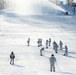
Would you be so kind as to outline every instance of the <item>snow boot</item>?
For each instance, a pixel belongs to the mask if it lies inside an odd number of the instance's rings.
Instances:
[[[51,72],[53,71],[51,70],[50,70]]]
[[[56,71],[54,70],[53,70],[54,72]]]
[[[43,56],[41,53],[40,56]]]

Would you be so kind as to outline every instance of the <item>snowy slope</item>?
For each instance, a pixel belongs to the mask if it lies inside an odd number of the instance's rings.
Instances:
[[[76,24],[76,17],[74,16],[69,16],[63,15],[63,14],[64,10],[60,8],[60,7],[53,4],[46,0],[37,0],[39,1],[32,0],[29,5],[28,2],[31,0],[25,0],[26,3],[27,1],[27,5],[29,10],[21,11],[21,9],[19,10],[17,10],[17,8],[21,8],[22,7],[24,9],[22,5],[20,7],[19,3],[23,3],[23,0],[19,0],[18,5],[17,3],[16,9],[12,9],[8,9],[0,11],[1,15],[0,16],[0,61],[0,75],[76,75],[76,55]],[[64,44],[64,46],[67,45],[69,49],[69,53],[68,57],[65,57],[63,56],[64,50],[62,51],[58,51],[58,54],[55,54],[52,48],[52,44],[49,48],[50,49],[45,49],[44,55],[45,56],[41,57],[39,51],[41,47],[39,49],[37,46],[37,40],[38,38],[42,38],[43,40],[43,47],[45,47],[45,41],[50,38],[49,37],[52,39],[52,43],[55,40],[58,44],[61,39]],[[50,57],[52,53],[54,53],[57,60],[56,68],[56,72],[52,72],[51,74],[50,70],[49,57]],[[12,50],[13,52],[14,50],[15,56],[16,54],[15,65],[10,65],[9,63],[10,61],[9,56]],[[30,45],[28,48],[27,43],[27,38],[30,37],[31,41]],[[44,10],[42,9],[46,6],[48,9],[48,10],[46,10],[46,13],[43,13]],[[38,4],[40,7],[36,7],[36,4]],[[23,13],[26,11],[27,11],[27,14]],[[32,7],[32,5],[35,5],[35,7]],[[31,9],[30,6],[34,9],[30,10]],[[50,16],[49,12],[50,10],[51,15]],[[61,13],[62,15],[60,15]],[[24,14],[26,15],[23,15]]]
[[[68,15],[72,15],[75,14],[74,15],[75,17],[76,13],[74,14],[74,6],[73,8],[73,6],[65,5],[60,5],[60,7],[61,7],[66,11],[70,14]],[[76,9],[75,11],[76,12]]]
[[[35,0],[10,0],[12,1],[9,0],[9,2],[13,3],[13,5],[14,5],[12,9],[16,12],[16,13],[28,15],[41,15],[45,14],[46,15],[51,15],[49,14],[54,13],[52,15],[60,14],[61,16],[62,12],[64,12],[63,8],[62,10],[59,6],[57,6],[49,1],[50,0],[37,0],[39,1]],[[12,5],[10,6],[12,7]],[[50,5],[51,5],[51,6],[50,7]],[[13,9],[13,8],[14,8],[15,9]]]

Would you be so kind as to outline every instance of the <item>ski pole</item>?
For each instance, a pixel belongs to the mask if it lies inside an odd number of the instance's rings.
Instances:
[[[57,63],[56,61],[56,63],[58,68],[61,74],[62,75],[64,75],[61,71]]]
[[[56,61],[56,63],[58,68],[60,72],[61,72],[61,71],[57,63]]]

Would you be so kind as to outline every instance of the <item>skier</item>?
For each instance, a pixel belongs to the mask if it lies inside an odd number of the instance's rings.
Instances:
[[[54,40],[53,44],[53,48],[55,51],[56,54],[58,50],[58,46],[56,42]]]
[[[40,50],[40,55],[43,56],[44,47],[43,46]]]
[[[61,42],[63,41],[60,41],[59,46],[60,50],[62,50],[63,43]]]
[[[50,41],[46,40],[46,49],[48,49],[48,42]]]
[[[55,67],[56,57],[55,59],[54,54],[52,54],[49,60],[50,60],[50,71],[52,71],[52,69],[55,73]]]
[[[49,38],[49,47],[51,43],[51,38]]]
[[[28,43],[28,47],[30,43],[30,38],[28,38],[27,45]]]
[[[38,47],[40,47],[40,39],[38,39],[37,44],[38,42]]]
[[[55,47],[55,52],[56,54],[58,50],[58,46],[56,42]]]
[[[53,49],[56,50],[54,49],[55,47],[56,42],[54,40],[53,45]]]
[[[42,46],[42,39],[40,39],[40,46]]]
[[[64,56],[68,56],[68,48],[65,44],[65,51]]]
[[[14,65],[15,54],[12,52],[11,51],[10,57],[11,61],[10,59],[10,64],[13,65]]]

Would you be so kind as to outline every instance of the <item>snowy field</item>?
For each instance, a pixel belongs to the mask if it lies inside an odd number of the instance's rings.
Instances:
[[[76,39],[76,17],[74,16],[68,15],[64,15],[65,10],[64,10],[58,6],[55,5],[46,0],[37,0],[39,1],[33,0],[30,2],[31,1],[29,0],[25,0],[25,1],[28,9],[26,9],[24,2],[21,1],[24,1],[24,0],[19,0],[15,9],[8,9],[0,11],[0,75],[76,75]],[[67,45],[68,47],[69,53],[67,57],[63,56],[64,52],[64,50],[60,51],[59,49],[58,54],[55,54],[53,49],[52,48],[52,43],[51,46],[47,49],[45,49],[44,56],[41,57],[40,55],[40,51],[41,47],[37,47],[37,42],[38,38],[42,38],[43,43],[43,47],[45,47],[45,43],[50,37],[52,40],[52,42],[55,41],[59,44],[60,39],[62,41],[64,45],[63,46]],[[52,53],[54,53],[57,60],[56,68],[56,72],[50,72],[50,64],[49,59]],[[9,56],[12,50],[13,51],[14,51],[16,57],[15,60],[15,65],[10,65],[10,60]],[[27,39],[30,38],[31,40],[30,45],[28,48],[27,43]],[[22,6],[20,5],[18,5],[22,2]],[[29,1],[30,3],[29,5]]]

